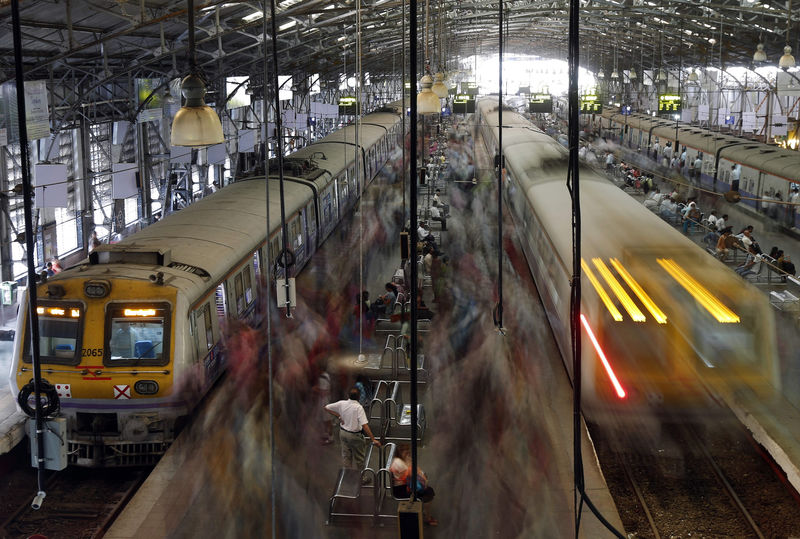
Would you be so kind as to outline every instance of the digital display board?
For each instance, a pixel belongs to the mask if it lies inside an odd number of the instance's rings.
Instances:
[[[473,82],[461,82],[461,87],[462,93],[470,96],[474,96],[478,94],[478,87],[477,83]]]
[[[536,94],[531,96],[529,103],[529,113],[552,113],[553,109],[552,99],[550,94]]]
[[[455,96],[453,103],[453,108],[452,112],[455,114],[475,113],[475,101],[473,96],[466,94],[459,94]]]
[[[583,114],[598,114],[602,113],[602,103],[597,95],[583,95],[580,99],[580,112]]]
[[[355,97],[348,96],[346,97],[341,97],[338,103],[339,115],[357,115],[359,114],[357,101]]]
[[[658,114],[676,114],[681,112],[681,97],[677,94],[659,94],[658,109]]]

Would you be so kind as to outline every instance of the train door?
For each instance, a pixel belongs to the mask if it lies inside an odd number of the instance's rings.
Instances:
[[[305,259],[305,246],[302,221],[302,214],[298,214],[293,218],[291,219],[288,226],[289,234],[295,258],[298,264]]]
[[[307,205],[305,210],[308,241],[308,248],[310,254],[317,245],[317,227],[315,210],[313,201]]]
[[[218,377],[221,372],[221,358],[216,350],[216,344],[219,340],[219,323],[215,324],[212,314],[211,302],[207,301],[194,312],[195,340],[198,368],[202,369],[204,376],[204,381],[205,385],[209,385]]]

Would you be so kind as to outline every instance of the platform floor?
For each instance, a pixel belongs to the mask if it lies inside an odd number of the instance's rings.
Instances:
[[[441,317],[422,341],[431,375],[422,399],[428,418],[428,431],[419,459],[437,493],[430,512],[439,520],[439,526],[424,529],[427,537],[574,537],[574,496],[572,472],[571,390],[529,275],[517,275],[512,264],[505,265],[507,337],[499,336],[492,323],[494,265],[492,209],[493,191],[481,188],[463,192],[448,185],[447,193],[452,213],[441,243],[452,265],[452,307],[438,307],[425,289],[425,300]],[[174,446],[106,536],[113,539],[136,537],[268,536],[270,523],[269,443],[266,430],[263,394],[246,403],[236,399],[237,386],[229,378],[204,411],[204,417]],[[328,498],[332,491],[339,461],[339,445],[319,445],[319,430],[314,424],[319,412],[305,386],[303,403],[287,399],[286,373],[277,368],[282,411],[276,420],[276,499],[278,537],[397,537],[396,521],[388,519],[376,528],[370,520],[325,526]],[[609,520],[622,529],[584,430],[582,443],[589,496]],[[304,282],[320,279],[318,273],[331,264],[342,264],[351,282],[358,272],[349,271],[355,251],[347,248],[351,240],[343,236],[328,240],[315,270],[303,277]],[[370,245],[370,272],[378,271],[381,277],[370,280],[370,290],[386,281],[397,261],[397,246]],[[367,215],[371,206],[380,213],[400,201],[399,190],[377,181],[360,209]],[[610,537],[596,519],[584,509],[580,537]],[[358,214],[349,229],[351,235],[359,233]],[[333,262],[342,251],[351,253],[350,260]],[[201,424],[218,426],[203,431]],[[338,381],[342,390],[350,380]],[[468,350],[456,357],[453,350]],[[347,278],[337,282],[346,288]]]

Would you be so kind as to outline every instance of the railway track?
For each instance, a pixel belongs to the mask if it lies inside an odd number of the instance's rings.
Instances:
[[[794,491],[774,464],[747,432],[732,422],[724,421],[722,425],[672,424],[664,426],[662,449],[644,451],[633,437],[606,437],[599,433],[598,455],[627,532],[643,538],[650,537],[657,539],[674,536],[789,537],[800,535],[800,495]]]
[[[19,502],[17,508],[6,514],[0,530],[0,535],[3,539],[26,538],[35,534],[51,537],[66,537],[86,539],[102,537],[114,520],[149,474],[150,469],[127,469],[97,470],[69,468],[63,471],[51,474],[45,481],[45,489],[47,496],[39,510],[32,510],[31,503],[36,486],[35,469],[19,470],[15,479],[4,483],[0,495]]]

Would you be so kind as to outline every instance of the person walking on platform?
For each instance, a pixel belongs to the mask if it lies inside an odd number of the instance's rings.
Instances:
[[[366,449],[362,432],[367,434],[374,445],[381,447],[380,441],[376,440],[369,427],[365,411],[359,401],[360,391],[355,387],[349,390],[349,398],[326,405],[324,409],[339,420],[342,463],[344,467],[360,469],[364,469]]]

